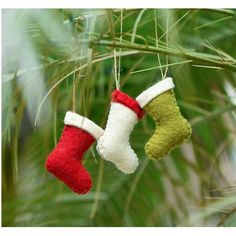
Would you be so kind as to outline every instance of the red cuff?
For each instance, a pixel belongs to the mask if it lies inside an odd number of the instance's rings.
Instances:
[[[118,90],[114,90],[112,93],[112,102],[115,102],[120,103],[134,111],[139,119],[141,119],[144,115],[144,111],[139,105],[137,101],[126,94]]]

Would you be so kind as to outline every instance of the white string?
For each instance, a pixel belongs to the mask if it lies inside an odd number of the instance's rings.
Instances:
[[[120,85],[120,80],[121,64],[121,47],[119,50],[118,65],[118,81]],[[121,14],[120,12],[121,17],[120,22],[120,43],[122,42],[123,26],[123,11],[121,8]]]
[[[155,32],[156,46],[158,49],[159,43],[157,32],[157,20],[156,9],[154,9],[155,17]],[[164,75],[161,62],[160,58],[160,54],[158,53],[157,52],[157,56],[160,70],[162,78],[163,79],[164,79]]]
[[[116,50],[115,48],[113,52],[114,58],[114,77],[117,91],[118,90],[119,90],[120,85],[119,84],[118,74],[117,69],[117,65],[116,54]]]
[[[79,73],[77,79],[76,77],[76,68],[78,60],[77,56],[77,52],[75,48],[75,64],[73,78],[73,89],[72,94],[73,92],[72,97],[72,109],[75,113],[76,103],[76,84],[78,78],[79,79],[83,77],[83,76],[81,72],[81,70],[79,70]],[[86,16],[84,16],[86,21],[85,29],[83,34],[82,35],[82,40],[84,39],[88,29],[88,17]],[[80,56],[82,59],[83,55],[83,48],[81,48],[80,51]],[[80,68],[82,65],[82,63],[80,59]],[[77,27],[78,21],[76,24],[76,28]]]
[[[114,60],[114,77],[117,91],[118,90],[120,89],[120,80],[121,64],[121,48],[119,48],[118,62],[118,66],[117,63],[117,58],[116,49],[113,50]],[[121,8],[121,14],[120,12],[121,17],[120,22],[120,37],[119,41],[122,42],[123,25],[123,11]]]
[[[167,8],[167,15],[166,30],[166,46],[168,49],[169,39],[168,35],[169,27],[169,11]],[[167,66],[165,70],[164,79],[166,77],[168,70],[168,66]],[[169,57],[168,59],[168,53],[166,56],[166,64],[168,65],[168,61]]]
[[[85,28],[82,38],[82,40],[86,38],[85,37],[87,33],[89,24],[89,20],[87,15],[84,15],[86,22]],[[83,56],[83,48],[81,48],[81,54],[80,55],[82,59]],[[81,71],[79,71],[79,78],[83,77],[83,74],[82,76]],[[82,66],[82,64],[79,65]]]
[[[157,57],[158,57],[158,61],[159,65],[162,78],[163,79],[165,79],[168,71],[168,55],[166,55],[166,64],[167,66],[165,68],[165,72],[163,72],[162,66],[160,58],[160,54],[158,52]],[[166,31],[165,33],[166,35],[166,47],[168,47],[169,41],[168,35],[169,27],[169,13],[168,9],[166,9],[167,13]],[[155,16],[155,32],[156,44],[157,48],[159,46],[159,42],[157,32],[157,21],[156,10],[154,10]]]

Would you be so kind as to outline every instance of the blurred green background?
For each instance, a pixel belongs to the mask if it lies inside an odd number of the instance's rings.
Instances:
[[[236,74],[236,10],[216,9],[96,9],[41,9],[36,10],[26,9],[10,10],[4,9],[2,13],[2,194],[2,226],[236,226]],[[192,124],[193,133],[191,139],[176,149],[161,161],[151,161],[145,156],[144,145],[154,131],[154,123],[148,115],[137,124],[132,133],[130,143],[139,158],[140,165],[134,174],[126,175],[116,170],[115,165],[103,161],[96,152],[95,144],[85,155],[84,164],[92,175],[93,187],[87,195],[75,195],[62,183],[46,172],[44,165],[47,156],[57,143],[63,128],[63,119],[66,112],[74,108],[76,112],[86,116],[104,128],[109,110],[110,94],[115,87],[114,78],[114,48],[116,53],[118,66],[120,61],[120,71],[121,89],[134,98],[141,92],[162,78],[164,72],[174,78],[176,98],[183,114]]]

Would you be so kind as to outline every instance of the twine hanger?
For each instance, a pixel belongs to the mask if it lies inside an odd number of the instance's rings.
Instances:
[[[166,78],[168,71],[168,55],[166,55],[166,62],[165,71],[163,71],[163,70],[160,58],[160,54],[158,53],[157,52],[158,63],[159,65],[158,66],[160,69],[161,74],[162,78],[162,80]],[[159,45],[159,43],[157,31],[157,20],[156,9],[154,9],[155,19],[155,35],[156,47],[160,46]],[[169,19],[169,13],[168,9],[166,9],[167,13],[166,30],[166,47],[168,47],[169,40],[168,37]]]
[[[119,48],[118,62],[118,66],[117,63],[117,53],[115,47],[113,51],[114,61],[114,68],[113,66],[114,73],[114,77],[117,91],[118,90],[120,90],[120,79],[121,63],[121,48]],[[122,42],[123,25],[123,11],[121,8],[120,15],[120,35],[119,42]]]
[[[79,78],[80,80],[83,76],[81,72],[81,70],[80,69],[77,78],[76,75],[76,66],[78,62],[78,55],[76,49],[75,52],[75,64],[73,77],[73,81],[72,96],[72,111],[75,112],[76,108],[76,85]],[[85,27],[85,29],[82,35],[82,40],[84,39],[86,34],[88,30],[88,23],[89,21],[87,16],[85,15],[84,17],[86,22]],[[83,56],[83,48],[81,48],[80,51],[80,67],[82,66],[82,62],[81,60]],[[76,26],[77,28],[77,25],[79,21],[77,21]]]

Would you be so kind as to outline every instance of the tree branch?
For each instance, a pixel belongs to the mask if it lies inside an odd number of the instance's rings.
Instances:
[[[201,63],[205,65],[213,66],[232,71],[236,71],[236,60],[231,59],[227,58],[223,58],[215,55],[196,52],[193,52],[185,49],[181,50],[171,49],[172,48],[157,47],[146,45],[134,43],[126,42],[122,42],[103,40],[94,40],[90,41],[83,42],[85,43],[89,43],[89,47],[100,46],[115,48],[120,48],[136,50],[141,51],[148,53],[159,53],[172,56],[186,59],[191,60],[195,62]]]

